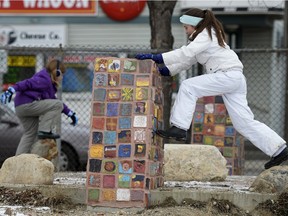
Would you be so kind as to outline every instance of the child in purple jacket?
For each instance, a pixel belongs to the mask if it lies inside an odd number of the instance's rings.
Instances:
[[[24,128],[24,133],[17,148],[16,155],[24,153],[30,153],[31,148],[37,139],[56,139],[61,137],[57,134],[51,133],[57,121],[61,116],[62,112],[72,119],[72,124],[74,127],[77,123],[78,119],[75,112],[71,111],[62,101],[56,98],[57,88],[61,82],[66,69],[63,63],[58,60],[54,59],[49,62],[45,68],[35,74],[31,78],[18,82],[13,86],[9,87],[8,90],[1,95],[1,102],[5,104],[10,102],[13,94],[17,92],[14,101],[16,114],[19,118]]]

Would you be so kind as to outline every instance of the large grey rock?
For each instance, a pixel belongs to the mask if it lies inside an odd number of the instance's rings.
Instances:
[[[165,181],[211,181],[215,180],[220,181],[225,180],[228,174],[228,170],[226,167],[227,162],[218,149],[214,146],[207,145],[175,144],[166,144],[164,148],[164,175]]]
[[[53,184],[54,172],[54,167],[53,163],[37,155],[33,154],[22,154],[17,156],[11,157],[5,160],[0,171],[0,183],[21,184],[35,184],[33,185],[43,184],[48,185]]]
[[[253,192],[266,193],[282,193],[286,188],[287,190],[288,182],[288,166],[275,166],[261,173],[254,181],[250,187],[249,190]]]

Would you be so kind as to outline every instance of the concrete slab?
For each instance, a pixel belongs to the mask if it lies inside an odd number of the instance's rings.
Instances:
[[[258,204],[269,199],[277,200],[277,194],[263,194],[251,192],[248,189],[256,177],[254,176],[228,176],[226,180],[222,182],[199,182],[195,181],[187,182],[176,182],[178,181],[165,182],[165,186],[163,188],[151,191],[150,201],[149,205],[159,205],[165,201],[165,199],[172,197],[178,204],[182,203],[183,199],[191,199],[197,201],[207,201],[211,199],[228,200],[235,205],[242,209],[250,211],[254,209]],[[86,172],[78,172],[72,173],[68,172],[62,173],[60,172],[55,174],[53,185],[23,185],[1,184],[0,187],[12,188],[16,190],[35,189],[41,191],[44,196],[51,197],[60,196],[68,198],[75,204],[86,204],[86,190],[85,186],[86,180]]]

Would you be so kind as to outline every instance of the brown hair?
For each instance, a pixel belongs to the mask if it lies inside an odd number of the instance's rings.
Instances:
[[[216,35],[218,42],[218,43],[221,47],[225,47],[225,35],[223,27],[221,23],[214,15],[212,11],[208,10],[202,10],[197,8],[193,8],[185,12],[185,15],[203,18],[195,27],[195,31],[190,40],[194,40],[200,32],[201,32],[206,28],[207,28],[209,36],[211,39],[212,41],[212,30],[211,32],[212,27],[215,29]]]
[[[66,70],[66,68],[64,64],[64,63],[59,60],[55,59],[53,59],[49,61],[46,66],[47,71],[50,73],[51,79],[54,84],[56,84],[57,88],[60,84],[59,82],[58,84],[56,77],[57,79],[57,66],[59,66],[59,68],[62,74],[64,74]]]

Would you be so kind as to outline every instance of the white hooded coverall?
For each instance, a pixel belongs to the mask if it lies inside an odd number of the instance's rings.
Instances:
[[[182,71],[191,68],[192,65],[198,62],[206,67],[206,74],[184,80],[181,84],[174,104],[171,112],[170,123],[182,129],[188,130],[191,124],[194,113],[197,99],[206,96],[212,96],[221,95],[233,124],[236,130],[245,137],[266,154],[270,156],[274,156],[281,152],[286,146],[286,142],[275,132],[266,125],[254,119],[254,115],[248,106],[247,97],[246,99],[247,91],[246,79],[243,73],[243,66],[235,52],[231,50],[229,46],[225,43],[225,48],[219,46],[216,35],[214,30],[212,30],[212,39],[209,37],[207,29],[204,29],[194,40],[187,45],[175,50],[168,52],[162,54],[164,62],[171,74],[173,76]]]

